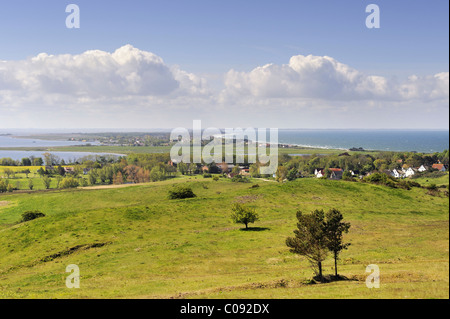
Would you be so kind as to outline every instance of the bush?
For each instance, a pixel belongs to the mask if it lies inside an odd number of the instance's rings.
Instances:
[[[204,176],[202,177],[207,178],[211,178],[212,176],[210,173],[206,173],[202,175]]]
[[[230,180],[233,182],[241,182],[245,183],[249,182],[248,178],[244,177],[241,175],[236,175]]]
[[[219,177],[218,176],[214,176],[213,179],[214,181],[218,181],[219,179]]]
[[[186,186],[178,186],[173,190],[169,190],[169,199],[180,199],[191,198],[196,197],[191,188]]]
[[[33,210],[35,211],[27,211],[22,214],[22,220],[21,218],[20,222],[25,222],[36,219],[41,217],[45,217],[45,214],[37,210]]]
[[[394,188],[396,187],[395,183],[396,181],[393,177],[383,173],[375,173],[371,175],[364,178],[364,181],[367,182],[371,183],[384,185],[389,187]]]
[[[59,188],[65,189],[66,188],[75,188],[79,186],[79,184],[78,180],[73,177],[66,177],[62,179],[59,185]]]
[[[2,180],[0,180],[0,193],[6,192],[7,190],[8,183]]]

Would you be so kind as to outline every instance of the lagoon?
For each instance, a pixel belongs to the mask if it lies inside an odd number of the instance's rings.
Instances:
[[[99,142],[91,142],[46,140],[22,138],[17,138],[10,136],[0,136],[0,147],[46,147],[69,146],[84,145],[88,144],[95,145],[99,145]],[[66,162],[73,162],[78,159],[88,156],[92,156],[94,158],[97,156],[111,156],[115,157],[124,156],[123,154],[110,154],[86,152],[50,152]],[[0,150],[0,158],[10,158],[14,160],[20,160],[24,158],[32,156],[37,157],[43,157],[42,155],[46,151],[32,151],[10,150]]]

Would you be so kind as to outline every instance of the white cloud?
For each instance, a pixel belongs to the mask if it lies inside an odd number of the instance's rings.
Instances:
[[[260,125],[284,127],[354,127],[356,119],[358,126],[377,127],[384,123],[393,109],[398,114],[406,114],[402,120],[405,126],[418,125],[425,127],[448,126],[448,121],[443,117],[435,118],[436,113],[448,114],[449,84],[449,72],[426,76],[412,76],[403,81],[365,74],[328,56],[293,56],[287,64],[267,64],[246,72],[231,70],[223,75],[223,80],[213,91],[204,77],[186,71],[176,65],[166,65],[162,58],[150,52],[140,50],[130,45],[126,45],[111,53],[93,49],[77,55],[51,55],[43,53],[23,61],[0,61],[0,127],[18,127],[23,126],[48,127],[62,126],[81,127],[169,127],[191,125],[193,119],[203,119],[213,126],[256,126]],[[396,123],[397,119],[388,124],[391,128]]]
[[[449,72],[441,73],[434,76],[422,77],[412,76],[404,83],[398,83],[380,76],[367,75],[335,60],[331,57],[309,56],[298,55],[291,58],[288,64],[281,65],[269,64],[256,68],[249,72],[239,72],[231,69],[226,75],[225,80],[226,89],[222,93],[229,97],[250,96],[258,98],[295,98],[333,100],[390,100],[394,101],[418,99],[423,100],[448,99]]]
[[[13,61],[0,64],[0,91],[20,91],[21,95],[32,95],[33,93],[67,95],[92,98],[135,96],[165,96],[181,94],[198,94],[205,93],[204,83],[194,75],[175,68],[171,68],[165,64],[161,58],[152,53],[137,49],[130,45],[126,45],[111,53],[97,50],[87,51],[78,55],[50,55],[43,53],[24,61]]]

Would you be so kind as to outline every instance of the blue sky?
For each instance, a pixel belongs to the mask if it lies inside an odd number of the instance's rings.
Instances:
[[[230,70],[248,72],[270,63],[281,66],[289,63],[291,57],[299,55],[327,56],[364,74],[402,81],[413,75],[421,77],[432,76],[449,70],[449,21],[447,1],[388,0],[302,1],[204,1],[80,1],[17,1],[2,2],[0,9],[0,60],[11,62],[29,59],[43,52],[53,55],[69,54],[78,55],[88,50],[99,50],[111,53],[127,44],[146,52],[150,52],[162,58],[165,65],[171,67],[176,65],[184,71],[206,79],[210,87],[216,90],[223,89],[223,78]],[[65,25],[65,6],[70,3],[78,4],[81,12],[81,29],[67,29]],[[365,25],[366,14],[365,9],[369,3],[378,4],[381,12],[381,29],[368,29]],[[416,109],[427,105],[421,98],[421,102],[411,102],[410,107]],[[39,101],[34,104],[44,109],[48,106]],[[448,112],[448,106],[442,105],[440,111]],[[449,125],[441,121],[438,126],[444,127]],[[114,126],[116,122],[112,121],[105,126]],[[314,110],[308,110],[310,116],[314,116]],[[431,119],[425,126],[433,126]],[[371,99],[376,103],[382,100]]]

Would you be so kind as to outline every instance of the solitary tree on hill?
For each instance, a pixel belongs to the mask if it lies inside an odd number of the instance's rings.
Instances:
[[[236,223],[241,223],[245,225],[245,229],[248,229],[248,224],[259,220],[259,217],[255,210],[255,209],[237,203],[233,205],[231,219]]]

